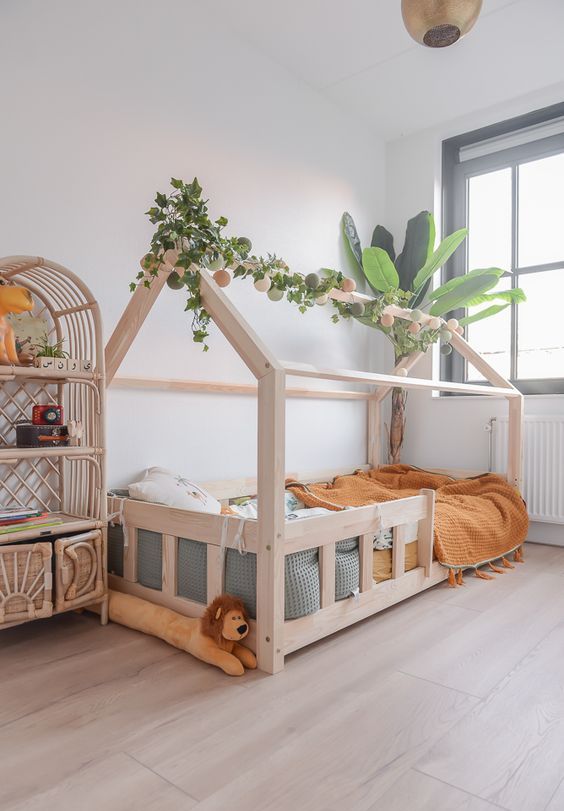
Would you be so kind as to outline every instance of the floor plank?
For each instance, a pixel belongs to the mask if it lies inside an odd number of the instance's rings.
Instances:
[[[561,808],[552,797],[557,790],[563,798],[561,783],[564,773],[564,623],[548,634],[498,686],[491,694],[448,732],[417,764],[417,769],[512,811],[543,811],[552,799],[554,808]]]
[[[499,807],[412,769],[400,777],[369,811],[408,811],[408,809],[428,809],[434,811],[496,811]]]
[[[417,654],[401,669],[405,672],[482,698],[541,640],[564,618],[564,590],[561,576],[539,573],[532,576],[518,589],[482,613],[477,613],[461,634],[455,632],[441,638],[426,651]],[[495,584],[486,581],[487,586],[495,589]]]
[[[288,657],[286,670],[273,678],[253,671],[236,680],[155,640],[114,625],[102,628],[95,616],[72,614],[11,629],[0,634],[0,808],[4,811],[97,810],[128,811],[224,810],[305,811],[428,811],[487,811],[499,807],[517,811],[560,811],[564,806],[564,664],[558,660],[564,643],[563,550],[537,546],[526,549],[527,564],[489,583],[471,578],[465,588],[447,589],[441,585]]]
[[[206,797],[198,807],[198,811],[245,811],[250,808],[259,808],[263,811],[286,811],[295,807],[303,811],[340,811],[344,808],[360,811],[370,808],[398,777],[413,765],[425,750],[475,705],[476,699],[411,677],[393,673],[381,682],[366,677],[364,692],[348,693],[343,689],[338,703],[327,705],[323,717],[309,718],[305,712],[288,717],[289,725],[300,724],[299,736],[284,741],[274,750],[264,750],[264,731],[253,722],[235,723],[202,742],[198,751],[191,751],[184,759],[185,773],[176,773],[174,782],[196,797]],[[284,711],[277,707],[274,711],[274,724],[282,722]],[[222,786],[224,769],[230,765],[227,782]],[[264,717],[271,719],[272,708],[263,708]],[[247,756],[243,759],[238,753],[242,742]],[[254,751],[247,749],[252,740]]]
[[[3,811],[76,811],[101,811],[141,811],[188,811],[196,806],[196,801],[123,753],[117,753],[106,758],[86,764],[71,776],[45,791],[41,791],[31,798],[3,807]]]

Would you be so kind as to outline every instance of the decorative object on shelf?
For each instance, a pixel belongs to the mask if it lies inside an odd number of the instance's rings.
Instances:
[[[35,364],[37,368],[62,371],[67,369],[67,363],[68,353],[63,349],[64,339],[54,343],[50,343],[46,332],[40,341],[36,346]]]
[[[426,352],[429,347],[441,340],[441,352],[448,355],[452,350],[450,344],[453,332],[462,333],[463,327],[494,315],[526,299],[522,289],[499,290],[495,289],[504,271],[498,268],[477,269],[450,280],[430,292],[433,277],[461,245],[468,233],[466,227],[446,236],[435,250],[435,226],[433,214],[423,210],[408,222],[403,250],[396,256],[392,234],[379,224],[373,231],[371,246],[363,249],[353,219],[347,211],[343,216],[343,229],[353,257],[377,297],[365,307],[362,314],[358,315],[349,307],[352,315],[359,321],[384,333],[393,346],[396,367],[414,351]],[[407,390],[395,388],[392,393],[392,409],[388,437],[389,442],[388,461],[393,464],[399,462],[404,437]],[[459,319],[451,318],[445,323],[443,318],[453,311],[481,305],[488,304],[485,308]],[[411,321],[394,317],[390,311],[395,306],[412,308]],[[341,315],[346,315],[347,304],[337,303]]]
[[[84,427],[81,421],[75,420],[70,420],[67,424],[67,429],[69,440],[69,445],[74,447],[79,446],[82,444],[83,437],[84,433]]]
[[[38,404],[33,406],[32,413],[32,423],[35,425],[63,425],[63,420],[64,410],[62,405],[40,405]]]
[[[239,599],[226,594],[220,595],[209,605],[202,618],[191,618],[131,595],[110,590],[109,616],[112,621],[159,638],[205,662],[218,667],[231,676],[244,675],[245,668],[254,669],[258,665],[253,651],[239,643],[249,634],[249,622],[243,604]]]
[[[16,444],[18,448],[32,448],[63,447],[67,446],[69,442],[68,431],[67,427],[59,424],[35,424],[27,422],[21,422],[16,425]]]
[[[47,319],[42,316],[36,316],[31,312],[27,312],[20,314],[15,313],[7,315],[6,319],[13,328],[15,337],[17,354],[21,365],[26,366],[33,366],[39,345],[45,340],[49,327]]]
[[[411,37],[420,44],[433,48],[440,48],[452,45],[465,35],[472,29],[478,18],[482,7],[482,0],[402,0],[401,5],[402,16],[406,28]]]
[[[15,333],[13,327],[5,317],[9,314],[19,314],[31,311],[35,305],[30,291],[24,287],[7,284],[0,284],[0,364],[6,364],[19,365],[20,363],[17,352]]]

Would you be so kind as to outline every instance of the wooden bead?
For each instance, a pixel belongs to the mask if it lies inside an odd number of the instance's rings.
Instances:
[[[394,323],[395,319],[394,316],[389,313],[383,313],[381,317],[380,318],[380,323],[385,327],[391,327]]]
[[[267,293],[271,286],[271,280],[269,276],[265,276],[265,277],[254,282],[254,286],[257,291]]]
[[[455,330],[457,334],[462,335],[463,335],[464,331],[464,329],[463,327],[459,325]]]
[[[357,286],[355,280],[347,277],[343,281],[341,287],[342,291],[347,293],[351,293],[355,291]]]
[[[159,268],[160,263],[159,258],[148,252],[141,260],[140,265],[143,271],[148,271],[155,270]]]
[[[437,317],[433,317],[428,321],[428,325],[430,329],[435,330],[439,329],[441,325],[441,319]]]
[[[323,306],[327,304],[328,300],[328,296],[325,292],[315,298],[315,303],[320,306]]]
[[[396,371],[396,375],[400,376],[405,377],[409,374],[408,373],[407,369],[402,367]]]
[[[412,334],[416,334],[420,331],[421,327],[419,323],[415,322],[411,322],[408,327],[408,331]]]
[[[163,257],[165,264],[175,267],[178,260],[179,252],[175,249],[169,249],[164,253],[164,257]]]
[[[410,314],[410,317],[413,322],[420,322],[423,317],[423,314],[421,310],[417,309],[413,309]]]
[[[458,319],[452,318],[445,323],[450,331],[456,331],[459,325]]]
[[[230,284],[231,280],[231,276],[228,271],[224,269],[216,270],[213,276],[214,280],[219,287],[224,288]]]

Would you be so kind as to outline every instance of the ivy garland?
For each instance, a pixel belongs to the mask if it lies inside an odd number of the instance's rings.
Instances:
[[[200,293],[200,269],[212,271],[219,286],[226,286],[231,281],[230,270],[234,278],[252,279],[257,289],[265,291],[274,302],[284,298],[297,305],[301,314],[318,304],[322,306],[330,301],[335,309],[332,320],[355,318],[364,324],[382,331],[392,343],[397,357],[415,350],[424,351],[439,339],[442,331],[425,328],[416,334],[409,331],[410,322],[398,318],[389,326],[382,325],[381,318],[388,304],[407,308],[411,293],[392,288],[368,303],[338,301],[328,298],[328,293],[335,288],[353,293],[356,284],[340,272],[324,268],[319,273],[302,274],[291,271],[285,262],[274,254],[258,257],[251,254],[252,244],[247,237],[227,237],[222,233],[229,220],[223,216],[213,221],[209,217],[207,200],[202,199],[202,189],[196,177],[189,185],[179,179],[171,178],[171,194],[157,193],[154,206],[146,213],[156,230],[151,240],[151,251],[141,260],[141,270],[129,287],[132,292],[140,285],[148,287],[162,268],[169,272],[166,284],[173,289],[186,289],[188,294],[185,310],[193,314],[191,329],[194,342],[203,344],[204,352],[208,350],[210,315],[202,305]]]

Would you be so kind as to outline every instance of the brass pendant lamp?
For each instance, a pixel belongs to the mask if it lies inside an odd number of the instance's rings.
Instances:
[[[401,6],[404,23],[409,35],[419,43],[432,48],[439,48],[452,45],[471,30],[479,16],[482,5],[482,0],[402,0]]]

